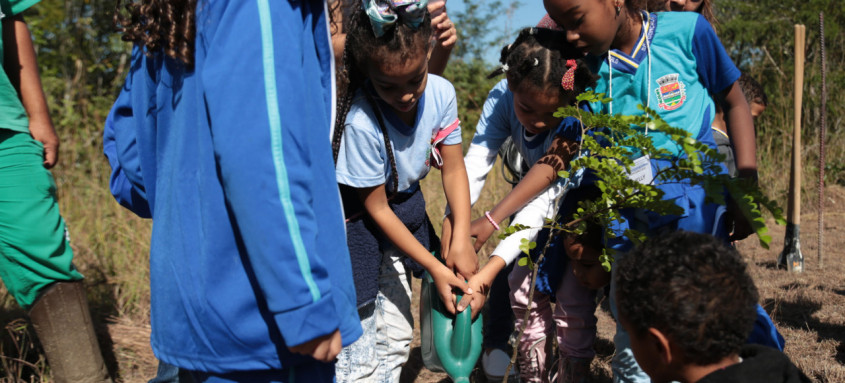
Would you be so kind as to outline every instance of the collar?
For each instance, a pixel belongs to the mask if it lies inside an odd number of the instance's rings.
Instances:
[[[639,66],[648,56],[648,47],[653,41],[654,35],[657,28],[657,15],[653,13],[648,13],[643,11],[641,16],[646,20],[635,45],[633,51],[630,55],[625,52],[616,49],[612,49],[607,53],[610,57],[612,63],[613,69],[625,73],[633,74],[637,70]],[[645,43],[648,38],[648,44]]]

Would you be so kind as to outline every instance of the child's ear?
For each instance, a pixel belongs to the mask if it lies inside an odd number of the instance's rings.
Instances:
[[[670,365],[675,357],[678,350],[674,342],[671,342],[669,337],[658,329],[652,327],[648,329],[647,334],[649,340],[654,348],[655,356],[661,365],[665,367]]]

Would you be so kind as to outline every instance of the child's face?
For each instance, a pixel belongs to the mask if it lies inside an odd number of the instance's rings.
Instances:
[[[647,332],[640,333],[637,329],[633,328],[627,320],[621,318],[620,323],[629,335],[631,349],[636,360],[643,371],[650,377],[652,382],[657,383],[668,383],[674,379],[667,378],[661,362],[660,350],[657,346],[653,337]]]
[[[367,68],[368,76],[379,97],[399,113],[403,114],[415,111],[420,97],[425,89],[427,80],[428,56],[424,53],[415,55],[406,61],[399,63],[384,63],[380,65],[371,61]]]
[[[667,0],[669,9],[672,11],[678,11],[699,12],[700,9],[704,2],[704,0]]]
[[[610,281],[611,274],[604,270],[599,260],[601,252],[593,248],[576,241],[574,237],[568,236],[564,240],[564,247],[567,254],[572,262],[573,273],[580,284],[591,289],[599,289],[607,285]]]
[[[749,105],[752,118],[756,120],[765,110],[766,108],[767,107],[762,104],[757,102],[752,101]]]
[[[554,117],[554,113],[562,105],[558,91],[543,91],[529,84],[520,84],[520,86],[511,89],[514,96],[514,107],[517,118],[529,133],[534,134],[538,134],[558,126],[561,122],[562,118]]]
[[[567,40],[585,53],[600,55],[608,51],[613,43],[616,33],[624,19],[616,14],[614,1],[610,0],[544,0],[544,6],[549,16],[561,27],[566,30]]]

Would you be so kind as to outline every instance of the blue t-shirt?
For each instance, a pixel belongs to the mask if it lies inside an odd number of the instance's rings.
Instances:
[[[419,101],[415,123],[413,127],[406,125],[387,104],[378,101],[394,154],[398,175],[398,192],[406,191],[427,175],[431,165],[431,150],[432,138],[439,130],[454,124],[457,120],[456,94],[453,85],[441,77],[429,73],[426,87]],[[392,169],[382,133],[372,107],[363,94],[364,89],[359,89],[348,112],[337,160],[336,169],[338,183],[357,188],[371,187],[386,184],[389,191],[393,191]],[[441,144],[446,145],[461,144],[461,132],[459,126]]]
[[[514,108],[513,93],[509,90],[507,79],[503,79],[492,88],[483,106],[481,114],[472,143],[489,149],[498,150],[506,139],[510,136],[519,153],[523,156],[528,164],[533,164],[543,157],[558,131],[569,124],[564,123],[553,132],[549,130],[535,135],[530,135],[518,119]],[[575,121],[575,118],[567,118],[565,122]]]
[[[714,105],[710,94],[718,94],[736,81],[741,74],[726,52],[711,26],[700,14],[691,12],[663,12],[649,15],[631,55],[615,49],[600,57],[590,56],[592,70],[601,77],[594,89],[597,93],[604,93],[613,99],[611,104],[591,103],[592,110],[615,114],[642,115],[637,105],[646,105],[657,112],[669,125],[686,130],[696,138],[711,127],[715,112]],[[678,154],[679,150],[663,133],[649,133],[656,146]]]

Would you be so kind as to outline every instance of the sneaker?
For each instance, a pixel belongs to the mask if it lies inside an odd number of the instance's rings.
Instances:
[[[482,354],[482,369],[489,382],[501,382],[503,379],[508,366],[510,362],[510,356],[503,350],[496,348],[492,348],[485,350]],[[511,367],[509,374],[509,381],[517,376],[516,366],[515,365]]]

